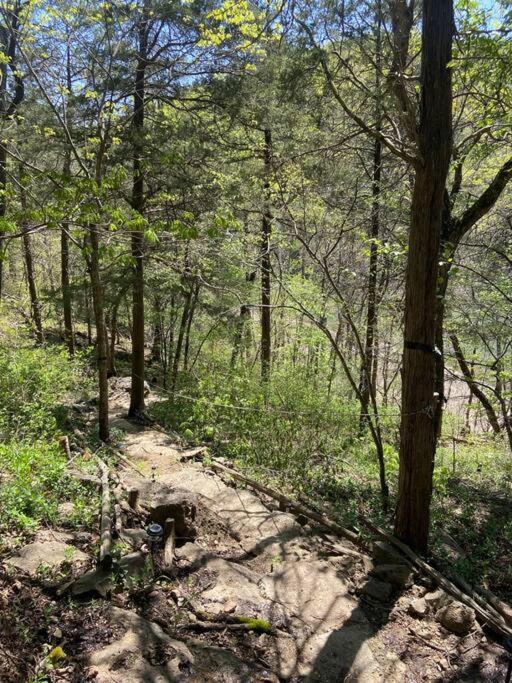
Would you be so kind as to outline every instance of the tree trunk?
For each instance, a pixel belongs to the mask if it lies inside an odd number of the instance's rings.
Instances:
[[[377,298],[378,254],[378,243],[380,228],[380,204],[382,157],[382,143],[380,139],[375,137],[373,151],[372,196],[368,293],[368,299],[364,355],[361,366],[360,377],[361,410],[360,415],[360,432],[364,431],[367,421],[365,416],[368,412],[371,391],[375,391],[372,380],[375,351],[375,340],[377,321]],[[381,5],[379,0],[376,12],[375,78],[376,98],[376,109],[377,131],[381,131],[380,79],[381,71]]]
[[[193,294],[186,327],[185,336],[183,359],[183,368],[185,372],[188,367],[188,361],[190,345],[190,333],[196,307],[197,306],[199,290],[200,286],[199,282],[196,282]]]
[[[465,358],[457,336],[454,332],[449,335],[454,350],[455,356],[465,380],[469,388],[472,395],[479,400],[485,411],[493,431],[498,435],[501,431],[497,415],[490,401],[475,381],[473,374]]]
[[[191,305],[192,293],[192,288],[190,288],[186,294],[179,329],[173,361],[171,381],[171,391],[174,392],[176,387],[179,366],[185,333]]]
[[[98,406],[99,438],[106,443],[109,439],[109,424],[108,365],[107,334],[105,320],[103,296],[103,290],[100,273],[98,226],[90,226],[89,236],[91,251],[88,263],[91,285],[92,296],[96,330],[96,347],[99,381],[99,402]]]
[[[452,0],[423,0],[421,91],[421,109],[419,137],[421,159],[416,166],[412,204],[406,284],[402,391],[399,490],[395,529],[398,538],[420,552],[427,551],[432,485],[432,465],[435,455],[436,433],[435,414],[436,410],[435,379],[436,292],[444,190],[450,161],[452,144],[452,96],[450,63],[454,22]]]
[[[40,303],[38,297],[33,264],[32,246],[30,236],[27,229],[23,228],[23,249],[27,278],[31,307],[31,315],[34,326],[37,344],[42,344],[44,340],[41,317]]]
[[[270,184],[272,141],[271,132],[268,128],[264,130],[264,201],[261,236],[261,376],[264,383],[268,382],[270,378],[271,360],[271,270],[270,247],[271,226],[270,197]]]
[[[144,235],[143,230],[137,229],[132,232],[132,255],[135,262],[134,270],[132,315],[133,319],[132,336],[132,377],[129,416],[135,416],[145,411],[144,390],[145,360],[144,286]],[[145,2],[138,27],[138,54],[135,81],[133,124],[132,128],[133,138],[133,174],[132,207],[137,214],[142,215],[144,207],[144,175],[143,164],[144,142],[145,92],[145,81],[147,62],[149,23],[147,6]]]
[[[72,319],[72,305],[69,270],[69,245],[68,224],[64,223],[61,227],[61,283],[63,310],[64,326],[64,334],[69,354],[74,355],[75,348]],[[67,82],[68,96],[72,93],[71,57],[69,41],[70,37],[68,34],[68,40],[66,62],[66,78]],[[69,182],[71,177],[71,150],[68,144],[65,153],[63,172],[65,182]],[[68,114],[68,130],[70,130],[71,122]]]

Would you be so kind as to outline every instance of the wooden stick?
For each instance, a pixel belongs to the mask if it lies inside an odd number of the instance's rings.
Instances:
[[[139,490],[137,489],[132,489],[128,491],[128,505],[134,510],[138,509],[137,508],[137,504],[139,496]]]
[[[489,604],[491,604],[498,613],[503,617],[507,624],[512,627],[512,607],[508,604],[501,600],[489,590],[481,587],[476,587],[475,590],[488,600]]]
[[[377,535],[396,547],[421,570],[451,595],[474,610],[479,620],[501,635],[508,637],[512,636],[512,629],[507,624],[504,618],[500,617],[493,608],[487,605],[485,607],[471,596],[466,594],[422,559],[410,548],[387,532],[360,515],[360,522]],[[334,522],[322,513],[313,512],[302,505],[230,468],[213,461],[208,466],[215,470],[228,474],[270,497],[287,505],[289,509],[310,519],[320,524],[362,548],[366,549],[364,544],[357,535]]]
[[[487,608],[485,608],[477,601],[457,588],[454,584],[419,557],[413,550],[390,534],[368,520],[360,516],[361,523],[363,524],[374,533],[396,547],[418,567],[447,592],[461,602],[472,608],[481,622],[494,630],[495,632],[508,638],[512,636],[512,629],[508,626],[503,618],[499,618]]]
[[[174,558],[175,542],[175,520],[171,518],[167,518],[165,522],[164,531],[165,544],[164,549],[164,565],[166,568],[170,567],[173,563]]]
[[[204,446],[200,446],[202,447],[197,447],[180,453],[180,461],[185,461],[189,459],[199,458],[204,455],[208,453],[208,447]]]
[[[109,570],[112,565],[112,545],[111,522],[110,501],[109,478],[109,470],[105,463],[97,456],[96,457],[101,474],[101,486],[102,490],[101,509],[100,536],[100,545],[99,564],[102,569]]]
[[[330,519],[324,514],[315,512],[279,493],[249,478],[233,469],[227,467],[213,461],[207,465],[213,469],[227,474],[245,483],[260,492],[284,504],[292,511],[296,514],[300,514],[309,519],[327,528],[336,534],[347,539],[362,549],[366,549],[366,546],[357,534],[343,527]]]

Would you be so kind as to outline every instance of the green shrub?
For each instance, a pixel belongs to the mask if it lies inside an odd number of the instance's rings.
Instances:
[[[61,348],[50,347],[46,348],[21,347],[12,349],[0,348],[0,440],[7,441],[12,439],[37,438],[52,436],[63,421],[66,413],[61,404],[72,388],[83,383],[83,375],[80,361],[70,361],[66,351]]]
[[[85,492],[81,486],[65,474],[66,460],[58,445],[39,442],[33,444],[10,442],[5,444],[0,444],[0,471],[2,478],[0,489],[0,529],[12,531],[31,531],[43,521],[54,522],[59,503],[72,498],[85,499]]]

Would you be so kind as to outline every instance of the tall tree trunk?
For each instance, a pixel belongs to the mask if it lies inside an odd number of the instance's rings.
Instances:
[[[192,297],[192,301],[190,307],[186,328],[185,335],[184,347],[183,360],[183,368],[185,372],[188,367],[188,361],[190,345],[190,335],[191,329],[196,307],[197,306],[199,290],[200,286],[199,281],[196,281]]]
[[[272,142],[271,131],[265,128],[264,133],[264,202],[261,235],[261,373],[262,381],[266,383],[270,380],[271,358],[271,264],[270,251],[271,223],[272,218],[270,208],[270,185]]]
[[[89,228],[89,238],[91,250],[88,264],[91,284],[92,297],[96,330],[96,347],[99,382],[99,402],[98,406],[99,438],[106,443],[109,439],[109,423],[108,368],[107,330],[106,330],[103,295],[103,289],[100,271],[98,227],[94,225]]]
[[[471,393],[478,399],[485,411],[490,425],[495,433],[499,434],[501,431],[497,415],[490,401],[475,381],[474,376],[465,358],[458,338],[455,333],[451,333],[450,338],[454,351],[456,359],[459,365],[461,371]]]
[[[377,322],[377,287],[378,265],[378,242],[380,230],[380,205],[382,158],[382,143],[380,139],[375,137],[373,151],[372,196],[368,293],[368,299],[364,355],[361,366],[360,377],[361,410],[360,417],[360,431],[363,431],[367,422],[365,415],[368,411],[370,400],[370,392],[376,390],[372,383],[375,349],[375,341]],[[382,125],[381,120],[380,84],[381,78],[381,23],[382,19],[381,4],[379,0],[376,12],[375,63],[376,112],[377,130],[380,134]]]
[[[186,293],[177,339],[173,362],[171,381],[171,391],[175,391],[177,380],[179,367],[183,345],[184,338],[191,305],[192,295],[192,287]]]
[[[112,377],[117,375],[117,372],[115,360],[115,349],[117,334],[117,324],[119,308],[124,295],[127,289],[126,285],[121,287],[121,288],[114,300],[112,307],[110,318],[110,339],[108,365],[108,376]]]
[[[404,338],[402,381],[402,407],[400,453],[399,494],[394,532],[403,541],[420,552],[427,551],[432,487],[432,465],[435,455],[436,433],[435,413],[436,409],[435,380],[436,293],[443,200],[452,147],[452,96],[450,64],[454,23],[452,0],[423,0],[421,91],[421,110],[418,134],[421,159],[416,166],[412,204],[406,284]]]
[[[145,411],[144,390],[145,360],[144,284],[144,235],[143,230],[137,229],[132,232],[132,255],[135,262],[134,270],[132,315],[133,319],[132,338],[132,375],[129,416],[135,416]],[[144,207],[144,172],[143,167],[145,100],[145,82],[147,61],[149,23],[149,12],[145,1],[138,27],[138,53],[135,80],[133,124],[132,128],[133,138],[133,174],[132,207],[136,213],[142,215]]]
[[[61,283],[65,339],[70,356],[74,355],[75,348],[72,317],[72,304],[69,269],[69,224],[63,223],[61,227]],[[71,177],[71,150],[68,143],[66,146],[63,169],[63,173],[65,182],[69,182]],[[67,82],[68,96],[72,93],[71,58],[69,41],[70,39],[68,35],[67,55],[66,60],[66,78]],[[71,123],[68,115],[68,130],[70,130]]]
[[[24,85],[20,72],[16,70],[15,61],[19,27],[19,15],[21,8],[21,2],[15,2],[12,9],[6,8],[2,16],[3,25],[0,25],[0,48],[5,58],[0,65],[0,119],[6,121],[15,115],[19,104],[24,100]],[[0,218],[4,218],[7,210],[6,194],[7,184],[7,151],[2,141],[0,141]],[[2,245],[0,252],[0,301],[1,303],[4,286],[4,260],[7,246]],[[9,102],[7,86],[8,71],[12,72],[14,83],[14,95]]]
[[[236,323],[235,337],[230,361],[230,366],[231,370],[235,369],[239,355],[241,358],[243,353],[241,353],[246,335],[246,327],[250,319],[250,310],[248,305],[242,303]]]
[[[30,235],[26,227],[23,230],[23,249],[27,278],[31,307],[31,315],[34,327],[37,343],[42,345],[44,338],[41,317],[41,312],[34,272],[32,248]]]

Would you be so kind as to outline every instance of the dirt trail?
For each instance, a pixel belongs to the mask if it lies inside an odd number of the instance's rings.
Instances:
[[[423,596],[434,587],[424,584],[384,548],[378,561],[362,554],[345,542],[324,534],[290,514],[277,509],[273,501],[264,500],[245,489],[229,485],[201,463],[191,460],[181,461],[182,449],[161,431],[151,428],[135,428],[122,417],[127,407],[127,396],[119,395],[111,406],[116,425],[126,430],[123,451],[144,475],[127,468],[120,474],[125,487],[138,489],[142,501],[162,500],[182,490],[194,495],[197,512],[193,536],[178,538],[175,559],[176,579],[171,597],[158,591],[139,614],[113,608],[111,620],[127,628],[122,637],[92,654],[89,662],[98,670],[97,681],[315,681],[322,683],[353,681],[391,683],[401,681],[495,680],[505,665],[499,650],[488,644],[477,624],[458,636],[434,620],[435,600],[426,604]],[[258,633],[226,629],[197,634],[175,625],[196,617],[187,612],[188,601],[201,611],[269,621],[273,633]],[[156,617],[163,629],[150,621]],[[154,652],[165,653],[155,659]]]

